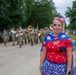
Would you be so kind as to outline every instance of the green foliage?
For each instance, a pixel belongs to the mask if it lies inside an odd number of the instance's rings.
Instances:
[[[37,27],[37,23],[39,26],[39,28],[42,28],[46,26],[47,27],[49,27],[50,23],[51,24],[54,17],[55,16],[58,14],[56,10],[56,8],[52,0],[0,0],[0,12],[1,10],[0,15],[0,30],[3,31],[5,29],[9,29],[14,27],[15,28],[19,28],[17,27],[22,26],[22,28],[28,27],[28,25],[33,25],[33,27]]]
[[[16,27],[18,25],[16,24],[20,24],[19,23],[22,18],[21,17],[21,13],[18,11],[20,10],[19,7],[19,2],[21,1],[17,0],[0,0],[0,4],[1,2],[0,7],[0,12],[1,10],[0,15],[0,30],[9,29],[12,27]]]
[[[70,20],[70,23],[69,28],[72,29],[76,29],[76,1],[73,1],[72,8],[68,7],[65,15],[66,15],[66,18],[67,16]]]

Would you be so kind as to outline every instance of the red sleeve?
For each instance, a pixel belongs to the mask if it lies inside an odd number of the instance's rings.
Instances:
[[[47,45],[47,43],[45,43],[44,42],[43,47],[46,47]]]
[[[72,44],[71,40],[67,40],[66,42],[66,46],[67,48],[72,47]]]

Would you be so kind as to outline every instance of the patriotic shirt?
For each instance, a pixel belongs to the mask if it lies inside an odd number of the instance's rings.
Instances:
[[[55,37],[51,35],[54,33],[49,34],[51,33],[47,34],[44,40],[43,47],[46,47],[47,52],[46,57],[46,59],[50,61],[51,62],[57,63],[61,64],[66,63],[67,59],[66,55],[67,51],[67,48],[72,47],[72,43],[69,39],[69,38],[66,34],[62,33],[59,34],[58,37]],[[59,40],[57,44],[54,43],[55,40]]]

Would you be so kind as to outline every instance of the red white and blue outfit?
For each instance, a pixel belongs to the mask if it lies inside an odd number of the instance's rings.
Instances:
[[[53,36],[53,33],[51,33],[47,34],[44,40],[43,46],[44,48],[45,46],[47,51],[46,56],[41,68],[42,68],[43,75],[66,75],[67,61],[67,48],[72,47],[73,49],[72,43],[69,38],[66,34],[61,32],[58,36],[58,37]],[[73,63],[72,61],[71,71],[71,75],[74,75],[74,70]],[[56,40],[58,40],[60,41],[56,44],[55,44],[52,42]],[[42,52],[42,49],[41,50]]]

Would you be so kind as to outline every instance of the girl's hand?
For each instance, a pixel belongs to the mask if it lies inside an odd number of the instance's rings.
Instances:
[[[72,74],[67,74],[66,72],[66,75],[70,75]]]
[[[42,75],[42,71],[40,66],[39,68],[41,75]]]

